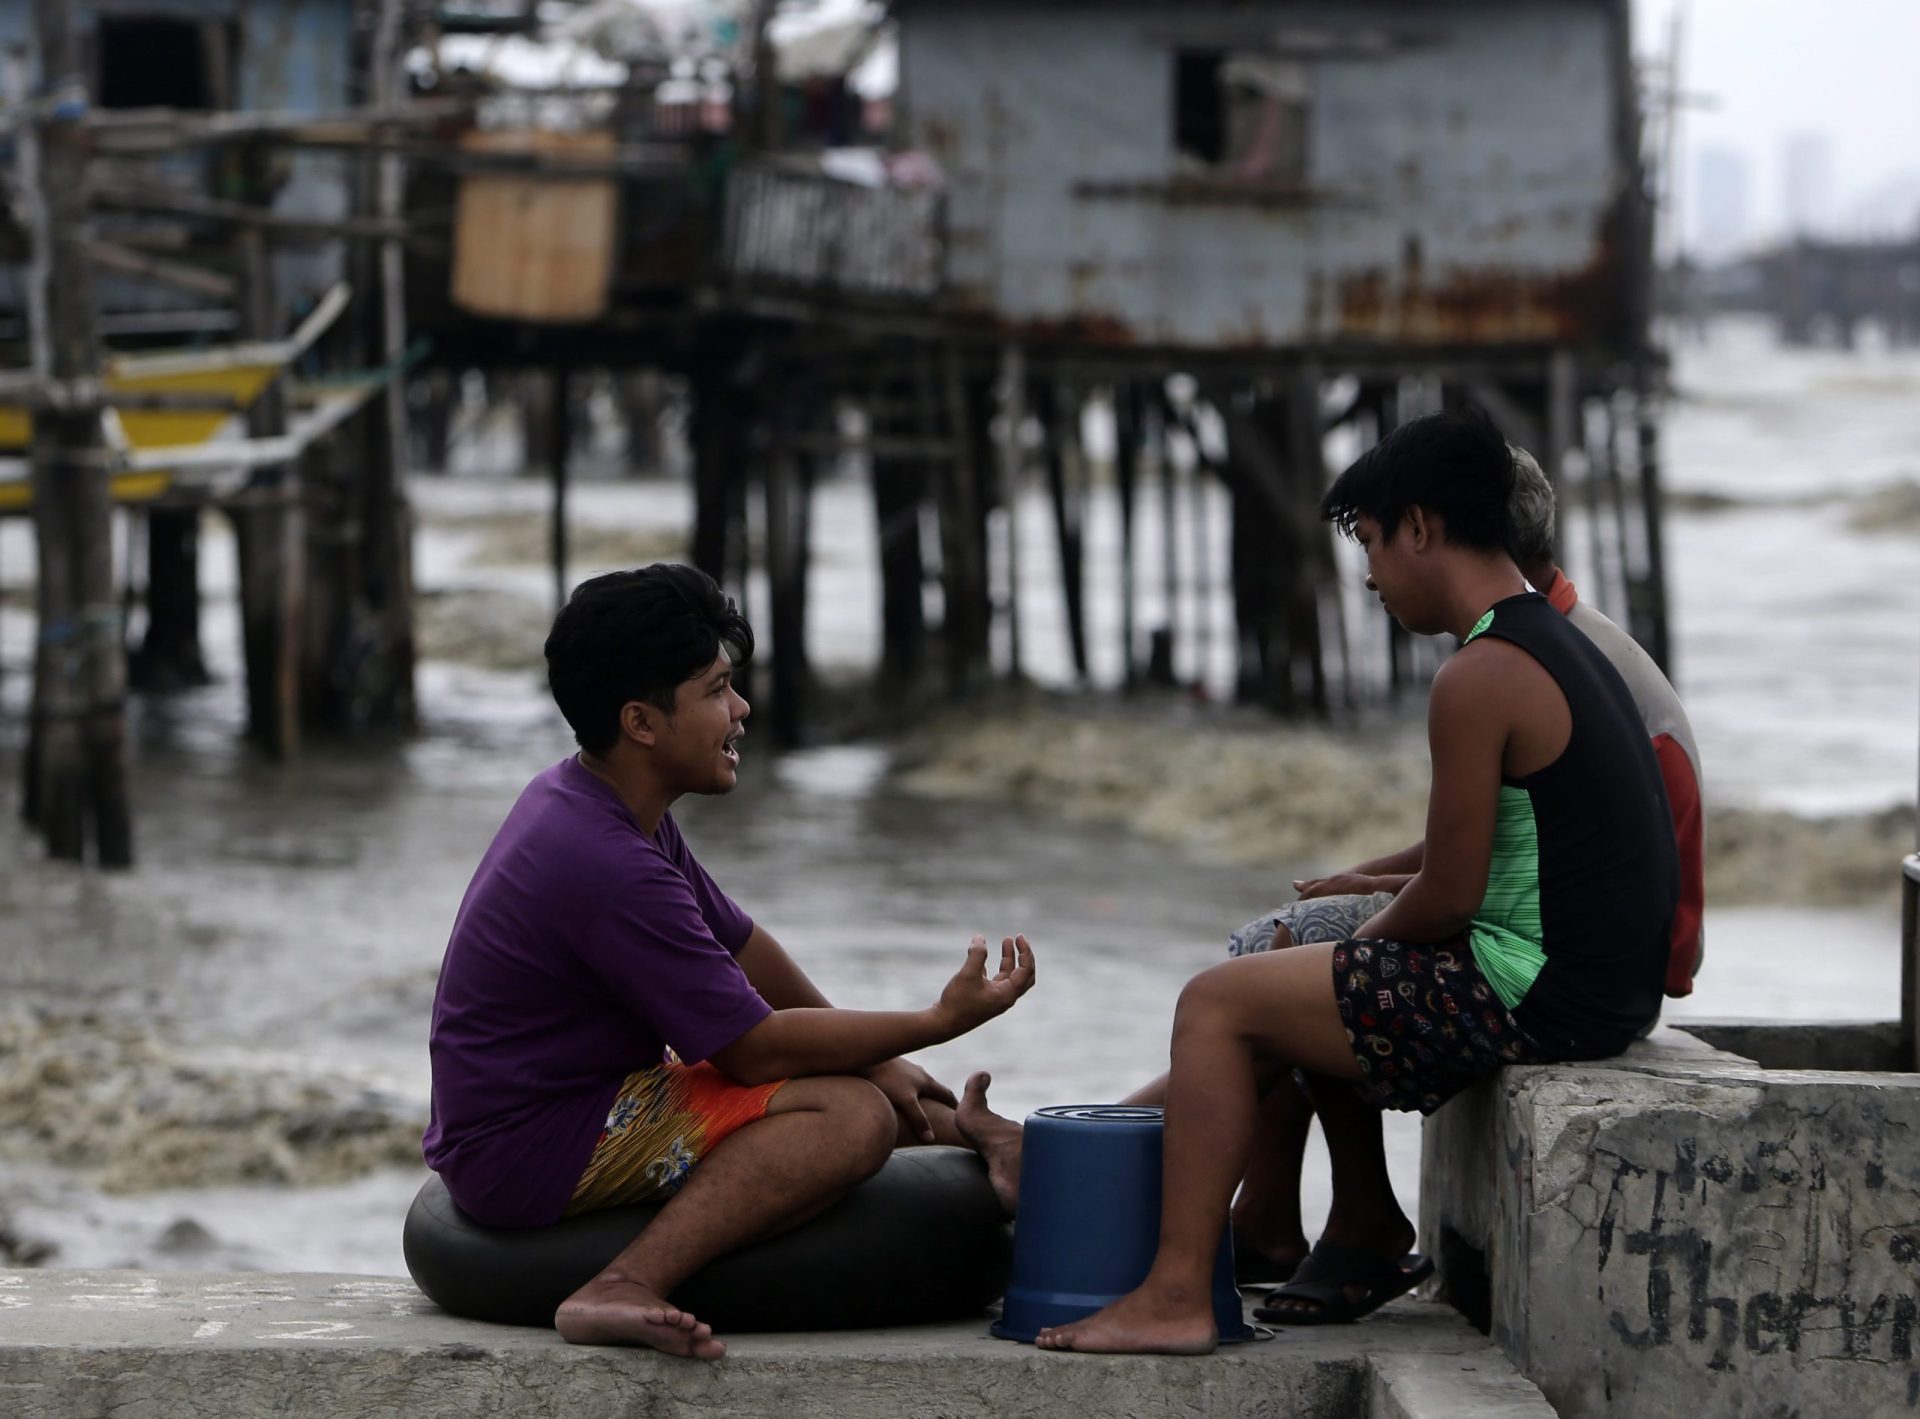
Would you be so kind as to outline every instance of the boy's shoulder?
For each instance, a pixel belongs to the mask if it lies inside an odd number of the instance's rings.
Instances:
[[[564,760],[531,779],[502,824],[488,857],[504,868],[536,866],[542,875],[577,884],[613,873],[627,880],[675,871],[680,838],[668,815],[654,839],[649,839],[611,789],[572,760]]]

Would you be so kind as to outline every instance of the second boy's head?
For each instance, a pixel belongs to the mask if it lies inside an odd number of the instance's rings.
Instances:
[[[1335,479],[1321,503],[1321,514],[1367,550],[1370,582],[1390,612],[1413,632],[1430,634],[1445,628],[1436,621],[1438,583],[1459,560],[1510,559],[1513,535],[1510,504],[1515,480],[1513,453],[1503,436],[1484,412],[1474,409],[1430,414],[1400,425]]]
[[[637,570],[611,573],[581,582],[557,616],[545,645],[550,691],[583,750],[597,757],[642,755],[681,792],[725,792],[733,786],[738,759],[734,746],[749,706],[731,686],[732,667],[752,656],[753,631],[732,601],[705,572],[681,565],[658,564]]]

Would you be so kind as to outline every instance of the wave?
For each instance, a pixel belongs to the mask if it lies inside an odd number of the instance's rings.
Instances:
[[[1422,836],[1429,778],[1424,742],[1414,728],[1355,733],[1279,725],[1253,712],[1200,710],[1161,700],[1131,707],[1077,702],[1019,702],[991,715],[938,719],[904,744],[898,781],[907,791],[948,798],[1005,800],[1075,819],[1121,825],[1215,861],[1240,864],[1276,862],[1309,870],[1336,870],[1407,845]],[[1883,905],[1898,891],[1898,862],[1914,845],[1911,806],[1824,818],[1749,807],[1710,807],[1707,819],[1706,899],[1711,904]]]
[[[279,1070],[242,1071],[205,1065],[171,1049],[133,1022],[93,1012],[70,1014],[19,1010],[0,1016],[0,1145],[15,1155],[25,1154],[91,1174],[103,1191],[121,1193],[242,1183],[311,1185],[345,1180],[384,1166],[418,1166],[423,1121],[388,1097],[347,1081],[298,1076]]]

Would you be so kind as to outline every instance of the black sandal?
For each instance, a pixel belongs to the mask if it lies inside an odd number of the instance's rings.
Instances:
[[[1298,1326],[1352,1323],[1409,1291],[1434,1272],[1433,1260],[1415,1252],[1394,1259],[1322,1239],[1313,1248],[1289,1281],[1270,1292],[1252,1314],[1261,1321],[1284,1326]],[[1277,1301],[1306,1301],[1317,1307],[1311,1310],[1278,1309]],[[1356,1287],[1363,1291],[1357,1298],[1348,1293]]]

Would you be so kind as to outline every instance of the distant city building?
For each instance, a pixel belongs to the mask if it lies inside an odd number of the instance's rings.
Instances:
[[[1785,234],[1790,237],[1818,235],[1833,228],[1833,160],[1831,139],[1822,131],[1799,131],[1786,136],[1781,144],[1782,215]]]
[[[1697,160],[1692,242],[1693,256],[1709,261],[1717,261],[1742,252],[1753,236],[1749,163],[1744,154],[1732,148],[1714,147],[1703,150]]]

